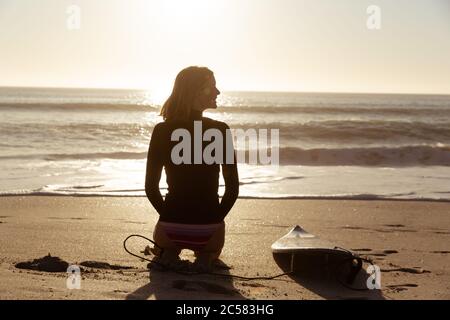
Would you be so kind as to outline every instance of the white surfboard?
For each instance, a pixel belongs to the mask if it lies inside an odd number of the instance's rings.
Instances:
[[[347,250],[338,247],[331,242],[323,240],[318,237],[314,235],[309,233],[299,226],[295,226],[290,232],[272,244],[271,249],[274,254],[280,253],[312,253],[334,254],[341,255],[346,255],[351,256],[353,253]]]

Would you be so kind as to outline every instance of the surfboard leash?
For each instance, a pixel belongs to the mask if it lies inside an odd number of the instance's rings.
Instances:
[[[206,271],[189,271],[177,270],[177,269],[158,261],[149,259],[145,257],[136,254],[132,252],[127,248],[126,244],[129,239],[135,237],[145,239],[151,243],[161,251],[161,256],[164,250],[164,249],[158,246],[156,242],[146,237],[141,235],[134,234],[129,236],[124,240],[123,245],[125,251],[129,254],[139,259],[147,261],[152,265],[156,265],[167,271],[171,271],[178,274],[185,275],[210,275],[236,279],[248,281],[259,280],[273,280],[281,277],[290,275],[294,273],[294,270],[273,276],[266,276],[248,277],[230,274],[226,274],[214,272]]]

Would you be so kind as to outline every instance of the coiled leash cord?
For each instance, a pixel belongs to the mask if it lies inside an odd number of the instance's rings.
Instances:
[[[125,251],[132,256],[147,261],[153,265],[157,265],[164,269],[183,275],[199,275],[204,274],[248,281],[257,280],[274,280],[274,279],[289,275],[294,274],[294,254],[291,255],[291,271],[273,276],[248,277],[230,274],[226,274],[206,271],[186,271],[178,270],[158,261],[149,259],[131,252],[126,246],[127,242],[130,238],[141,238],[147,240],[160,250],[162,256],[164,249],[158,246],[156,242],[142,235],[133,234],[129,236],[124,240],[123,245]],[[334,274],[338,282],[346,288],[356,291],[366,291],[369,289],[363,288],[354,288],[348,285],[339,279],[338,274],[339,269],[344,263],[357,261],[356,267],[352,266],[352,272],[348,275],[347,280],[348,283],[352,283],[361,269],[363,261],[373,265],[371,260],[362,258],[345,249],[336,247],[335,249],[340,249],[348,252],[351,257],[344,259],[335,265]]]

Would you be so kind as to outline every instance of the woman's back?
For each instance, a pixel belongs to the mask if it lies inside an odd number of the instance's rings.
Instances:
[[[151,180],[149,173],[153,172],[152,167],[164,166],[168,188],[163,212],[160,212],[160,220],[166,222],[172,222],[188,224],[203,224],[220,223],[227,214],[222,210],[230,205],[226,203],[220,204],[218,192],[219,184],[220,165],[227,166],[237,172],[236,163],[226,164],[226,141],[228,127],[225,123],[202,117],[200,112],[193,115],[189,121],[166,121],[159,124],[155,127],[150,145],[147,175],[147,179]],[[223,137],[222,149],[223,163],[206,164],[203,157],[195,159],[195,152],[203,154],[204,149],[212,142],[203,140],[203,134],[210,129],[218,129]],[[186,152],[190,153],[190,160],[178,164],[173,158],[173,150],[181,141],[172,141],[172,134],[179,129],[183,129],[189,132],[188,150],[184,150],[180,153]],[[238,193],[236,182],[228,186],[231,193]],[[195,140],[202,141],[202,150],[196,150]],[[201,126],[200,138],[198,130]]]

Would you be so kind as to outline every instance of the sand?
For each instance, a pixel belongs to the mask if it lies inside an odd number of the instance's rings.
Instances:
[[[227,238],[221,260],[231,269],[219,271],[244,276],[276,275],[283,272],[273,258],[270,248],[271,244],[298,223],[307,230],[344,248],[351,249],[373,259],[381,271],[381,290],[353,291],[344,287],[329,276],[286,276],[273,280],[246,281],[208,275],[188,276],[160,270],[147,270],[147,263],[130,256],[123,250],[122,243],[126,236],[137,233],[151,237],[157,216],[147,199],[140,197],[121,198],[107,197],[0,197],[0,299],[284,299],[450,299],[450,202],[329,200],[261,200],[239,199],[226,221]],[[20,269],[15,264],[41,258],[49,254],[71,265],[81,265],[81,289],[67,289],[67,273]],[[132,240],[130,246],[137,254],[147,245],[144,241]],[[181,258],[193,261],[192,252],[184,250]]]

